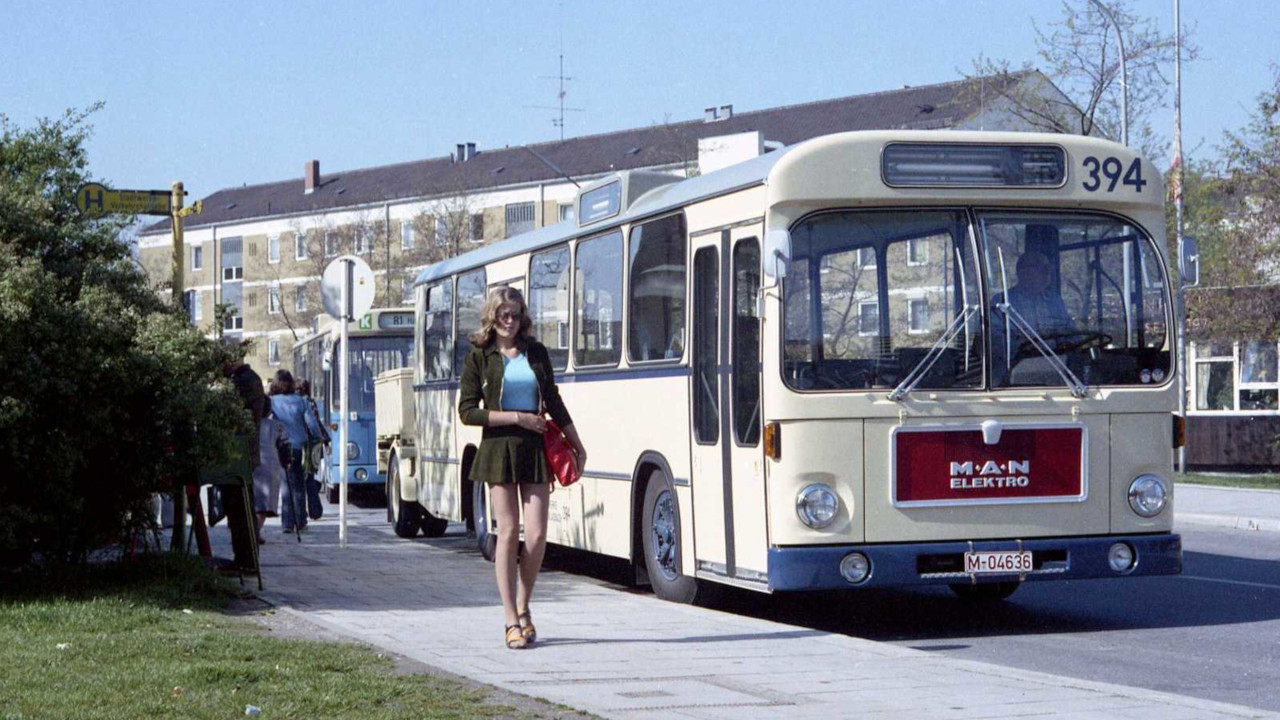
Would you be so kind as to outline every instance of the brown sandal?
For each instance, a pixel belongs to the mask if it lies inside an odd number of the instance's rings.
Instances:
[[[527,643],[519,625],[509,625],[505,627],[505,641],[508,649],[522,649],[526,647]]]
[[[530,610],[523,613],[517,616],[520,623],[521,634],[528,643],[534,643],[537,638],[537,634],[536,629],[532,622]]]

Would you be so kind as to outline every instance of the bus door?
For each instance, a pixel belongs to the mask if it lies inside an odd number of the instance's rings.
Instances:
[[[744,582],[766,581],[768,540],[762,451],[760,445],[760,324],[758,308],[760,277],[759,223],[692,237],[693,254],[691,414],[695,557],[698,571]]]

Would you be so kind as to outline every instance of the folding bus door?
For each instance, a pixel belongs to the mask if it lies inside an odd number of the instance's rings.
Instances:
[[[766,578],[768,545],[760,435],[760,375],[758,302],[760,257],[758,224],[700,235],[692,239],[693,252],[691,416],[692,474],[696,568],[701,575],[737,582],[763,582]]]

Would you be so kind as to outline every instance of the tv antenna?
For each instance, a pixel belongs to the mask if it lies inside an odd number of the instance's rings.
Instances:
[[[559,81],[558,106],[543,106],[535,105],[526,107],[548,110],[558,110],[559,114],[557,118],[552,118],[552,124],[560,129],[560,141],[564,142],[565,112],[582,112],[586,109],[565,106],[565,100],[567,93],[565,85],[566,81],[571,81],[576,78],[564,75],[564,57],[562,52],[559,56],[559,74],[555,76],[539,76],[540,79],[553,79]]]

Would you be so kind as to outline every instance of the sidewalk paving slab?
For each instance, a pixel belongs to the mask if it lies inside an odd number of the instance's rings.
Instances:
[[[258,595],[278,608],[352,638],[468,678],[605,717],[622,719],[691,718],[714,720],[833,718],[936,718],[940,720],[1109,718],[1178,720],[1185,718],[1280,718],[1277,713],[1183,696],[943,657],[917,650],[707,609],[662,602],[648,593],[625,591],[592,578],[551,571],[540,576],[532,607],[541,638],[533,649],[512,652],[503,648],[501,609],[491,566],[460,537],[407,541],[395,538],[380,510],[352,511],[347,549],[338,547],[336,511],[313,523],[304,543],[269,542],[261,551],[266,590]],[[225,530],[214,529],[215,543],[229,545]],[[1180,500],[1189,486],[1178,486]]]
[[[1280,532],[1280,491],[1176,483],[1174,495],[1175,525],[1183,523],[1245,530]]]

